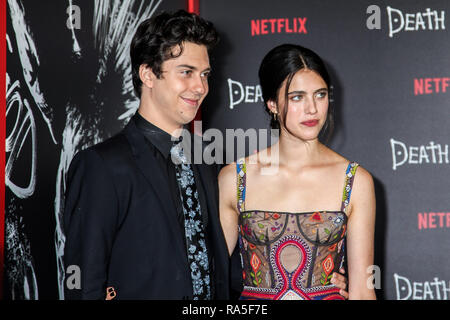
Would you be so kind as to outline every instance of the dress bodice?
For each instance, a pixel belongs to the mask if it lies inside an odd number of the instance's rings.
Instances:
[[[237,162],[239,226],[239,242],[244,285],[244,289],[241,295],[241,299],[300,299],[307,300],[344,299],[339,294],[340,289],[330,283],[333,272],[337,271],[342,267],[345,257],[345,241],[347,225],[347,216],[346,212],[350,198],[352,185],[358,164],[351,162],[347,168],[341,207],[341,211],[319,211],[295,213],[258,210],[245,211],[246,170],[244,161]]]

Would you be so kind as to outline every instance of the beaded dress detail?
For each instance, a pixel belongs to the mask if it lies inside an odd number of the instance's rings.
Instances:
[[[246,173],[245,161],[241,160],[237,164],[237,204],[239,212],[239,241],[244,287],[240,299],[301,300],[345,300],[339,293],[340,289],[330,283],[333,272],[338,271],[344,263],[345,255],[345,241],[347,225],[347,217],[346,212],[350,199],[353,181],[358,165],[352,161],[347,167],[341,207],[341,211],[321,211],[294,213],[253,210],[245,211]]]

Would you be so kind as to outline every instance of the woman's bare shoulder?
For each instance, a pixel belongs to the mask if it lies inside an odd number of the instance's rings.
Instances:
[[[220,170],[218,178],[219,179],[219,183],[223,182],[227,182],[232,179],[235,179],[236,173],[236,161],[225,166]]]
[[[358,167],[356,172],[354,185],[357,184],[361,184],[366,186],[370,186],[370,184],[373,184],[373,180],[372,176],[367,169],[364,168],[361,164],[356,161],[351,160],[336,152],[330,149],[328,149],[332,152],[330,153],[333,160],[332,162],[336,164],[338,166],[343,166],[347,167],[350,163],[354,162],[358,164]]]
[[[373,178],[370,172],[362,166],[363,165],[358,164],[358,168],[355,177],[354,185],[359,188],[361,189],[365,189],[369,188],[372,189],[373,187],[374,181],[373,183]]]
[[[353,184],[353,189],[365,190],[373,188],[373,178],[369,171],[362,166],[361,164],[356,161],[351,160],[336,152],[331,149],[328,149],[329,162],[330,166],[334,166],[336,172],[340,172],[343,168],[347,169],[350,164],[354,162],[358,165],[356,172],[355,177]]]

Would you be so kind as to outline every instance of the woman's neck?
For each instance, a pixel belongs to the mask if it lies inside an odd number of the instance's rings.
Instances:
[[[278,148],[280,165],[290,167],[301,167],[316,164],[322,160],[323,161],[324,150],[324,146],[320,143],[318,139],[311,140],[305,141],[291,135],[283,132],[280,136],[279,140],[276,147]]]

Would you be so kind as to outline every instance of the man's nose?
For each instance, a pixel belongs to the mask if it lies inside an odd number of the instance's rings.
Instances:
[[[207,92],[208,88],[208,84],[206,79],[205,79],[201,76],[200,76],[193,78],[192,89],[195,93],[199,95],[203,95]]]

